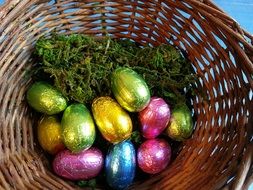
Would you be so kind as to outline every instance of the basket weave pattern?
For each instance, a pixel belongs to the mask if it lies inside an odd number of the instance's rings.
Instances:
[[[116,38],[130,38],[144,45],[158,45],[162,43],[171,43],[186,52],[198,76],[198,81],[194,86],[196,94],[192,101],[196,118],[196,129],[191,139],[184,142],[183,147],[176,159],[167,170],[145,181],[138,182],[130,188],[137,189],[196,190],[203,189],[245,189],[253,180],[252,154],[253,104],[252,96],[253,84],[253,36],[241,29],[239,25],[209,0],[115,0],[87,0],[83,1],[65,0],[48,1],[44,0],[9,0],[0,9],[0,167],[0,189],[72,189],[76,187],[53,174],[45,157],[37,143],[34,133],[36,126],[36,118],[25,100],[25,93],[32,81],[27,72],[32,69],[30,58],[35,43],[38,38],[49,33],[54,30],[67,34],[74,33],[82,33],[99,36],[108,34]]]

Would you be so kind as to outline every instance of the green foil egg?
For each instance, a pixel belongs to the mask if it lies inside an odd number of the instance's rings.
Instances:
[[[148,87],[146,83],[143,78],[134,71],[131,69],[122,67],[118,67],[112,74],[111,79],[111,85],[112,91],[116,99],[121,106],[130,112],[138,112],[144,109],[148,104],[150,100],[150,92]]]
[[[67,106],[67,101],[60,92],[55,89],[54,87],[49,84],[45,82],[36,82],[28,89],[27,94],[27,100],[29,105],[37,111],[45,114],[50,115],[56,114],[64,110]]]
[[[182,141],[188,138],[192,135],[193,129],[193,122],[191,114],[191,112],[187,106],[185,105],[181,105],[176,107],[172,110],[171,120],[168,126],[167,131],[168,136],[172,139],[178,141]]]
[[[88,109],[82,104],[73,104],[69,106],[68,106],[64,112],[61,123],[62,125],[62,133],[63,141],[66,147],[73,152],[79,152],[86,149],[90,148],[94,142],[95,138],[95,126],[91,115]]]

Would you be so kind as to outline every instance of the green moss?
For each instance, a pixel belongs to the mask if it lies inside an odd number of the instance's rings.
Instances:
[[[92,190],[96,188],[96,179],[90,179],[92,180],[88,180],[84,181],[86,180],[81,180],[77,182],[77,184],[78,186],[83,188],[84,187],[90,187]]]
[[[36,58],[37,78],[48,76],[53,82],[56,88],[66,97],[71,101],[90,104],[93,99],[98,96],[111,95],[110,82],[110,75],[114,69],[120,66],[130,67],[143,76],[151,91],[151,95],[161,96],[173,105],[186,100],[183,89],[195,81],[196,76],[194,74],[190,63],[182,55],[180,51],[169,45],[161,45],[158,47],[147,47],[141,48],[135,43],[129,40],[114,40],[107,37],[102,40],[97,40],[88,36],[78,34],[74,34],[67,36],[53,33],[50,38],[42,38],[37,41],[34,56]]]

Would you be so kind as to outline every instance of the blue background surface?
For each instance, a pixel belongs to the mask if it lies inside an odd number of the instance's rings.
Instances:
[[[253,34],[253,0],[214,0],[215,3],[222,9],[226,12],[232,17],[245,29],[252,34]]]
[[[215,3],[232,17],[245,29],[252,34],[253,34],[253,0],[214,0]],[[253,190],[253,184],[252,184],[249,190]],[[0,0],[0,5],[5,1],[1,0]]]

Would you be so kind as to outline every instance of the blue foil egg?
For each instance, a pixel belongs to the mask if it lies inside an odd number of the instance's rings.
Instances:
[[[106,178],[108,185],[112,187],[114,189],[118,189],[120,190],[125,189],[132,183],[135,176],[136,164],[136,153],[133,145],[131,141],[127,140],[112,146],[109,150],[107,156],[106,155],[105,166]]]

